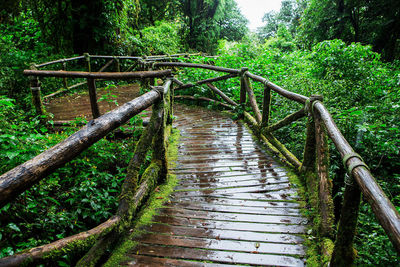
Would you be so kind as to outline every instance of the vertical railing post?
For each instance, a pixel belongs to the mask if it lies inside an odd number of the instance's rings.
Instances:
[[[248,70],[248,68],[247,67],[243,67],[242,69],[241,67],[240,78],[240,99],[239,104],[243,107],[246,101],[246,93],[247,95],[246,89],[245,78],[245,74]]]
[[[38,115],[43,115],[45,114],[45,110],[43,104],[41,96],[41,89],[40,85],[41,85],[39,80],[38,77],[34,76],[30,76],[29,78],[30,82],[30,88],[32,96],[32,102]],[[31,64],[30,69],[34,70],[36,69],[35,64]]]
[[[84,53],[84,56],[86,60],[87,64],[87,68],[88,72],[91,72],[91,62],[89,53]]]
[[[271,106],[271,90],[268,86],[268,80],[264,85],[263,107],[262,112],[262,118],[261,127],[267,127],[269,122]]]
[[[88,78],[87,81],[89,92],[90,101],[92,114],[94,119],[98,118],[100,115],[99,107],[98,106],[97,99],[96,86],[95,79],[91,78]]]
[[[152,86],[156,86],[156,78],[148,78],[148,81],[149,87]],[[148,66],[147,70],[149,71],[153,71],[154,69],[153,64],[152,64]]]
[[[353,243],[356,230],[359,209],[361,197],[361,193],[360,189],[351,174],[350,172],[345,179],[345,189],[343,199],[343,203],[340,217],[338,227],[334,248],[330,264],[331,267],[350,266],[353,264],[355,257],[355,253],[353,247]],[[344,163],[346,168],[346,162],[349,158],[345,158]]]
[[[67,77],[63,78],[63,85],[65,89],[69,89],[68,88],[67,78],[65,78]],[[63,70],[66,71],[67,69],[66,63],[65,59],[62,63]]]
[[[174,96],[174,84],[172,81],[170,87],[169,93],[170,91],[169,100],[169,115],[167,120],[167,124],[170,125],[172,125],[173,121],[173,114]],[[171,77],[167,79],[173,79],[173,77]]]
[[[119,57],[114,57],[114,60],[116,64],[116,70],[117,72],[121,72],[120,67],[120,61]]]
[[[318,185],[318,190],[320,219],[319,232],[322,237],[333,237],[334,210],[332,195],[332,183],[329,177],[329,150],[328,139],[325,126],[319,114],[313,110],[314,104],[319,101],[314,101],[311,105],[311,109],[314,116],[315,129],[316,149],[317,163]]]
[[[168,171],[167,147],[168,137],[169,133],[168,132],[170,128],[167,126],[171,110],[170,111],[171,103],[171,90],[170,86],[172,83],[170,79],[167,79],[167,81],[163,88],[168,90],[162,91],[162,98],[160,101],[161,106],[163,110],[163,114],[161,124],[159,131],[155,136],[154,143],[154,158],[161,161],[162,170],[161,171],[161,179],[164,180]],[[167,86],[167,88],[164,87]]]
[[[311,106],[312,106],[314,101],[318,100],[321,101],[323,100],[322,96],[316,95],[312,95],[306,102],[305,106],[305,110],[307,114],[308,119],[307,117],[306,136],[305,145],[303,155],[303,159],[302,164],[299,171],[303,173],[312,172],[312,174],[315,170],[316,158],[316,147],[315,126],[313,114],[311,110]]]
[[[245,71],[243,82],[244,80],[244,87],[248,97],[249,102],[254,114],[254,116],[256,120],[258,125],[260,125],[262,121],[262,116],[260,110],[259,110],[255,95],[254,94],[253,88],[249,78],[246,74],[246,72]]]
[[[40,82],[37,77],[32,77],[30,80],[30,87],[32,95],[32,101],[35,108],[37,114],[40,115],[44,115],[45,113],[44,106],[43,108],[43,103],[41,97],[41,91]]]

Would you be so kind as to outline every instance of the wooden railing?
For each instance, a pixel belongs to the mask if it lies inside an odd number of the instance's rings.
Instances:
[[[248,103],[254,115],[244,111],[238,115],[246,120],[253,130],[273,151],[304,176],[309,195],[316,198],[310,198],[311,203],[318,211],[320,218],[318,228],[320,237],[334,239],[335,244],[331,260],[331,266],[348,266],[354,261],[353,241],[357,222],[361,193],[371,206],[374,213],[396,250],[400,254],[400,216],[370,172],[368,167],[348,143],[336,125],[330,114],[322,102],[322,97],[315,95],[308,97],[288,91],[260,76],[250,73],[247,68],[237,69],[225,68],[211,65],[176,62],[160,62],[182,55],[151,57],[117,57],[137,61],[124,72],[110,73],[101,73],[112,63],[108,62],[97,72],[90,72],[90,58],[104,58],[118,61],[114,56],[85,56],[50,62],[35,66],[36,68],[86,58],[88,63],[88,72],[26,70],[25,74],[31,76],[31,89],[37,113],[43,112],[40,94],[40,86],[37,77],[58,77],[63,78],[79,77],[87,79],[91,100],[93,117],[97,118],[66,140],[31,160],[0,176],[0,207],[11,200],[15,195],[22,192],[63,164],[69,161],[89,146],[136,114],[153,104],[158,103],[163,96],[163,105],[169,105],[169,89],[172,83],[178,84],[173,92],[205,84],[217,95],[221,97],[224,102],[204,97],[195,97],[191,95],[178,95],[174,98],[211,102],[233,110],[239,105],[244,109]],[[156,77],[169,77],[162,90],[157,88],[100,117],[95,106],[95,79],[152,79]],[[328,137],[331,139],[342,158],[348,172],[341,214],[336,235],[334,233],[334,224],[333,206],[328,161]],[[19,263],[28,258],[39,258],[49,252],[51,247],[61,248],[77,240],[85,238],[89,235],[96,235],[117,224],[123,219],[122,214],[131,214],[133,209],[128,202],[121,201],[118,214],[105,223],[87,232],[13,256],[0,260],[1,262]],[[298,159],[273,135],[273,132],[303,117],[307,117],[306,139],[302,161]],[[272,91],[285,98],[303,105],[301,109],[274,124],[270,124],[271,96]],[[171,70],[155,70],[165,68],[200,68],[228,74],[219,77],[206,79],[186,84],[171,76]],[[229,98],[226,94],[214,86],[213,82],[236,78],[240,78],[240,98],[238,103]],[[251,80],[261,83],[264,88],[261,112],[252,88]],[[148,130],[143,134],[136,150],[135,157],[140,159],[140,143],[147,144],[152,138]],[[147,127],[158,127],[156,122],[161,115],[155,105],[151,124]],[[142,199],[148,185],[141,185],[134,197]],[[133,66],[140,66],[141,72],[131,72]],[[166,115],[164,114],[163,130]],[[128,185],[123,186],[124,191]]]
[[[260,76],[250,73],[247,68],[233,69],[201,64],[174,62],[152,63],[152,69],[169,67],[200,68],[229,74],[186,84],[174,78],[173,82],[178,86],[175,91],[186,89],[197,85],[206,84],[215,94],[220,96],[224,102],[219,101],[205,97],[196,97],[189,95],[178,95],[174,98],[211,102],[233,110],[235,106],[241,105],[243,109],[248,102],[254,116],[245,111],[241,114],[259,137],[299,172],[303,174],[309,195],[317,198],[310,198],[311,203],[318,211],[320,218],[318,228],[320,237],[334,239],[334,248],[329,266],[349,266],[354,260],[353,242],[356,229],[361,193],[371,206],[374,213],[396,250],[400,255],[400,215],[383,191],[360,156],[356,153],[343,136],[323,103],[322,96],[315,95],[308,97],[288,91]],[[329,154],[328,137],[331,139],[342,158],[347,174],[343,204],[336,235],[334,233],[334,217],[332,197],[332,187],[329,177]],[[280,142],[274,137],[273,132],[303,117],[307,117],[306,138],[302,162],[298,159]],[[301,109],[274,124],[269,124],[271,105],[271,90],[290,100],[304,105]],[[236,77],[240,77],[240,99],[238,104],[225,94],[211,83],[213,82],[229,79]],[[264,84],[264,89],[262,111],[259,109],[250,80]]]
[[[31,80],[35,82],[32,92],[40,92],[37,81],[37,77],[82,77],[88,79],[89,84],[94,84],[94,79],[142,79],[151,77],[164,78],[165,82],[163,86],[154,87],[146,93],[103,115],[93,113],[94,118],[80,130],[61,142],[30,160],[20,165],[0,176],[0,208],[10,202],[19,195],[62,166],[73,159],[86,149],[111,132],[127,122],[142,111],[152,106],[152,117],[136,145],[133,157],[129,163],[127,175],[123,184],[119,199],[118,209],[115,215],[105,222],[90,230],[38,247],[7,257],[0,259],[0,266],[18,266],[35,263],[50,255],[56,256],[69,248],[72,248],[82,240],[94,240],[85,244],[81,249],[100,246],[105,242],[110,242],[110,238],[115,239],[120,238],[123,233],[129,230],[128,227],[132,219],[146,198],[164,178],[167,172],[166,161],[167,137],[171,129],[172,117],[172,103],[171,99],[172,79],[170,70],[115,73],[48,71],[28,70],[24,74],[31,76]],[[80,266],[87,266],[88,261],[95,262],[94,258],[100,257],[95,249],[91,249],[80,261]],[[146,155],[149,150],[153,151],[151,162],[140,179],[139,174],[140,167],[145,163]],[[34,94],[34,100],[42,102],[39,96]],[[95,99],[91,97],[93,111]]]

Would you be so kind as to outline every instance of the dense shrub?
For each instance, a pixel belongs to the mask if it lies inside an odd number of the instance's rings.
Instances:
[[[147,27],[141,30],[141,37],[139,34],[133,35],[130,38],[131,43],[129,43],[133,54],[138,55],[155,55],[172,54],[177,53],[181,51],[182,43],[181,38],[179,34],[180,27],[181,27],[179,23],[174,23],[162,21],[163,22],[156,22],[154,26]]]

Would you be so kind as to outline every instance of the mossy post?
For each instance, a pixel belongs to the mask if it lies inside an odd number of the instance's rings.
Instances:
[[[116,216],[121,217],[121,222],[109,232],[103,236],[101,236],[94,246],[80,259],[76,266],[88,267],[95,266],[104,254],[107,249],[113,244],[119,241],[122,236],[128,230],[133,218],[136,214],[139,206],[145,197],[154,187],[160,175],[161,165],[160,161],[153,158],[152,162],[139,180],[140,169],[145,161],[147,152],[152,148],[156,152],[156,148],[151,144],[155,140],[154,135],[160,132],[164,114],[163,105],[163,101],[159,99],[153,106],[152,115],[149,123],[140,138],[135,148],[134,155],[129,164],[127,169],[127,173],[119,198],[119,204]]]
[[[168,125],[172,125],[173,121],[173,114],[174,96],[174,83],[171,83],[169,91],[169,111],[167,119],[167,123]],[[172,77],[167,78],[172,80],[170,81],[172,81],[173,77]]]
[[[313,111],[314,104],[319,101],[314,101],[311,105],[311,109],[314,115],[315,131],[317,164],[318,184],[319,207],[320,219],[319,231],[321,237],[332,237],[333,235],[334,211],[334,207],[332,197],[332,182],[329,177],[329,152],[328,139],[325,126],[319,114]]]
[[[67,77],[63,78],[63,85],[65,89],[69,89],[68,88],[67,78],[65,78]],[[64,60],[63,59],[62,66],[64,71],[68,70],[67,69],[66,61]]]
[[[161,124],[159,130],[154,139],[153,158],[161,164],[161,174],[159,178],[158,183],[159,183],[165,180],[168,170],[167,152],[168,132],[167,122],[170,115],[170,99],[171,95],[169,89],[166,94],[163,95],[162,106],[163,110],[163,114]]]
[[[135,148],[134,155],[129,164],[127,170],[127,174],[124,182],[122,188],[119,199],[119,206],[117,214],[123,218],[131,219],[133,215],[131,209],[131,207],[135,193],[139,183],[139,174],[141,166],[145,162],[146,155],[152,144],[153,138],[156,133],[158,133],[161,125],[163,113],[162,107],[163,105],[162,101],[157,101],[153,106],[151,119],[148,125],[143,132]]]
[[[315,124],[311,108],[313,102],[317,100],[321,101],[323,100],[322,96],[312,95],[306,103],[305,108],[305,112],[307,113],[308,119],[307,117],[306,135],[305,148],[304,146],[303,159],[302,164],[300,168],[300,172],[304,173],[311,172],[315,172],[316,156],[316,147],[315,128]]]
[[[91,72],[91,61],[89,53],[84,53],[84,56],[87,63],[87,68],[88,72]]]
[[[116,70],[117,72],[121,72],[120,65],[120,61],[119,57],[114,57],[114,59],[116,66]]]
[[[353,246],[353,242],[356,230],[360,202],[361,196],[361,192],[358,186],[353,177],[346,176],[345,184],[346,183],[341,214],[339,222],[335,244],[330,264],[330,266],[334,267],[339,266],[351,266],[353,263],[356,255]]]
[[[100,113],[99,108],[97,101],[96,83],[95,79],[91,78],[88,78],[87,81],[88,88],[89,92],[89,96],[90,100],[91,108],[93,119],[100,117]]]
[[[268,84],[264,84],[264,92],[263,101],[262,118],[261,127],[264,127],[268,126],[270,114],[271,106],[271,89],[266,85]]]
[[[258,106],[251,82],[248,76],[246,75],[244,75],[244,86],[247,93],[248,99],[251,107],[253,111],[254,116],[259,126],[261,124],[262,120],[262,116]]]
[[[156,86],[156,78],[149,78],[148,81],[149,88],[151,86]],[[147,69],[148,71],[152,71],[154,70],[153,66],[150,65]]]
[[[41,84],[37,76],[31,76],[29,77],[30,83],[30,88],[32,96],[32,102],[38,115],[44,115],[45,113],[45,111],[41,97],[41,88],[40,86]],[[36,69],[36,68],[34,64],[31,64],[31,69]]]
[[[243,109],[244,110],[246,99],[247,92],[246,89],[245,78],[245,74],[248,70],[248,68],[246,67],[242,67],[240,73],[240,97],[239,104]]]

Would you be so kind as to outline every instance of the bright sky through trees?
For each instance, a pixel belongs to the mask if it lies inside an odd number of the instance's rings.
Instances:
[[[281,4],[281,0],[235,0],[238,4],[241,10],[243,15],[249,20],[249,26],[250,30],[254,31],[259,27],[263,25],[262,20],[263,15],[268,12],[274,10],[279,11]]]

